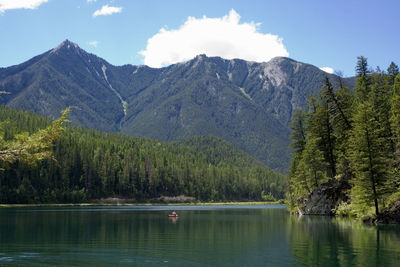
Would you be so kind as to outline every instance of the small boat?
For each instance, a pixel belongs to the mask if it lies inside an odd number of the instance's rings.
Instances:
[[[178,214],[169,214],[168,217],[178,217]]]

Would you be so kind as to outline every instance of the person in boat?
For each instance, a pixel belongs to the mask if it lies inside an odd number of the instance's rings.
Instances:
[[[179,215],[174,211],[173,211],[171,215],[175,216],[175,217]]]

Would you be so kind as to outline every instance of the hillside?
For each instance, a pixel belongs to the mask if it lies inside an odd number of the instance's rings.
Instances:
[[[121,132],[128,135],[148,137],[165,141],[172,141],[188,137],[203,135],[217,136],[230,142],[240,149],[250,154],[270,167],[283,173],[287,170],[290,157],[288,146],[289,142],[289,133],[288,124],[295,108],[304,108],[309,94],[317,92],[323,84],[324,76],[328,75],[332,81],[337,81],[337,77],[326,73],[316,67],[286,58],[275,58],[265,63],[249,62],[237,59],[227,60],[217,57],[209,58],[202,54],[189,61],[158,69],[133,65],[114,66],[102,59],[81,49],[78,45],[66,40],[57,47],[22,64],[6,68],[0,69],[0,88],[11,93],[2,98],[0,102],[12,107],[30,110],[54,119],[66,106],[75,106],[70,117],[73,124],[109,132]],[[353,86],[354,79],[343,79],[347,85]]]
[[[147,201],[164,196],[178,196],[183,195],[194,198],[198,201],[256,200],[284,198],[285,177],[267,168],[254,159],[225,141],[214,137],[203,137],[189,138],[177,143],[167,143],[141,138],[129,137],[113,133],[107,133],[76,127],[68,127],[54,147],[53,153],[56,160],[45,160],[34,166],[29,166],[17,162],[0,172],[0,203],[62,203],[91,201],[95,199],[111,197],[126,198],[136,201]],[[29,112],[15,110],[0,106],[0,121],[10,121],[4,129],[4,137],[8,139],[23,131],[33,132],[50,124],[51,120]],[[206,142],[214,145],[205,147]]]

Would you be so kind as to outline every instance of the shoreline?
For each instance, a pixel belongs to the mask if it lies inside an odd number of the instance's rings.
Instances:
[[[220,206],[235,205],[239,206],[250,205],[248,206],[255,205],[284,205],[284,201],[272,201],[274,202],[257,201],[245,202],[235,201],[233,202],[203,202],[181,203],[165,203],[161,202],[157,203],[145,203],[147,202],[141,203],[53,203],[31,204],[0,204],[0,208],[9,208],[32,207],[89,207],[100,206],[98,207],[105,206]]]

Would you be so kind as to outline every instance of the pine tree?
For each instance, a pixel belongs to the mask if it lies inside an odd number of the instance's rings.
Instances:
[[[390,119],[391,127],[394,137],[394,141],[396,145],[396,150],[400,150],[400,74],[398,74],[394,82],[393,89],[393,94],[391,100],[391,114]]]
[[[345,130],[351,128],[349,117],[347,113],[348,106],[344,100],[339,98],[335,92],[332,85],[329,80],[329,78],[325,75],[325,83],[322,89],[322,97],[328,105],[329,111],[332,117],[333,123],[334,121],[336,125],[340,125],[341,130]],[[340,81],[340,89],[345,90],[343,85]]]
[[[327,163],[325,160],[323,152],[320,150],[318,145],[320,142],[318,138],[308,137],[307,143],[304,150],[302,154],[302,159],[304,162],[303,168],[305,169],[305,175],[307,183],[307,188],[311,188],[313,189],[317,187],[326,180],[326,175]]]
[[[337,172],[340,173],[342,178],[348,178],[352,176],[351,172],[349,155],[348,154],[349,138],[352,127],[353,106],[354,100],[354,94],[351,89],[344,86],[342,82],[339,82],[340,86],[336,92],[331,93],[331,98],[330,102],[331,108],[329,109],[332,119],[332,125],[334,133],[335,139],[335,146],[337,165],[336,163]]]
[[[399,73],[399,67],[393,62],[391,62],[391,63],[387,70],[389,79],[389,83],[390,85],[394,85],[395,79],[396,77]]]
[[[367,101],[363,101],[358,104],[354,119],[354,125],[350,142],[352,164],[354,169],[355,176],[352,180],[353,186],[351,190],[352,203],[362,210],[372,205],[375,207],[375,214],[379,217],[379,202],[386,193],[386,183],[389,177],[387,169],[388,165],[384,154],[381,148],[385,141],[381,136],[379,123],[375,118],[375,113],[372,104]]]
[[[292,153],[293,157],[291,163],[289,171],[288,179],[289,183],[287,193],[288,205],[290,209],[294,210],[297,204],[297,199],[307,193],[310,193],[310,189],[308,186],[306,179],[307,177],[305,173],[304,162],[302,159],[302,155],[306,145],[306,121],[307,113],[299,109],[296,109],[293,114],[291,124],[290,122],[290,127],[292,131],[290,136],[291,138],[291,142],[290,146],[294,149]]]
[[[325,98],[320,94],[319,100],[315,100],[311,96],[309,103],[311,104],[309,107],[310,111],[310,115],[307,124],[308,134],[309,138],[317,140],[318,149],[322,152],[327,163],[326,175],[332,178],[336,176],[336,165],[335,142],[335,137],[333,133],[332,119],[329,110],[329,105]]]
[[[290,136],[292,141],[290,146],[294,149],[294,153],[301,154],[305,147],[306,141],[306,112],[303,111],[299,109],[296,109],[293,114],[291,123],[290,124],[291,134]]]
[[[371,82],[369,74],[370,74],[370,72],[368,68],[367,58],[363,57],[364,56],[359,56],[357,59],[356,73],[357,81],[356,92],[359,99],[363,100],[367,100],[369,94]]]
[[[0,128],[0,162],[2,162],[4,168],[18,160],[22,163],[33,164],[46,158],[51,158],[52,154],[51,150],[55,140],[59,139],[63,126],[67,120],[67,117],[70,109],[68,108],[62,112],[62,116],[45,129],[39,131],[33,134],[26,132],[16,135],[14,140],[4,140],[4,128],[7,123],[3,123]]]
[[[398,74],[395,79],[393,87],[393,94],[391,100],[391,115],[390,119],[391,127],[393,135],[393,141],[395,148],[394,154],[393,175],[395,187],[400,188],[400,74]]]
[[[390,123],[391,107],[390,99],[392,98],[392,86],[388,86],[385,82],[386,75],[381,73],[371,73],[371,83],[369,97],[374,109],[376,121],[380,122],[379,123],[379,127],[381,130],[381,137],[386,139],[387,141],[381,149],[386,151],[387,155],[393,154],[395,149],[393,140],[392,136],[393,136],[391,127]]]

